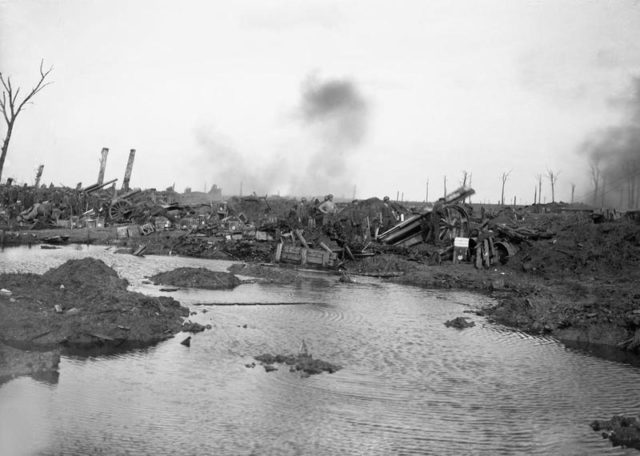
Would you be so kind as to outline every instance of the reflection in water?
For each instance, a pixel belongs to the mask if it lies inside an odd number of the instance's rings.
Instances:
[[[48,385],[22,377],[0,387],[0,454],[149,454],[160,455],[227,454],[487,454],[627,454],[623,449],[613,448],[587,425],[594,418],[606,418],[616,413],[638,413],[640,372],[632,366],[603,360],[564,347],[551,338],[531,336],[491,325],[474,316],[477,326],[461,331],[445,327],[443,323],[487,299],[467,293],[420,290],[364,279],[358,284],[339,284],[334,277],[323,275],[312,281],[286,286],[256,283],[241,286],[232,291],[181,290],[170,294],[198,313],[190,319],[214,328],[192,336],[191,347],[180,346],[182,335],[147,349],[101,356],[63,356],[58,384]],[[160,295],[159,287],[143,283],[144,276],[186,265],[224,269],[228,263],[188,259],[115,255],[103,248],[56,251],[52,261],[62,263],[66,256],[97,254],[131,281],[133,290]],[[269,374],[260,366],[245,368],[258,353],[296,353],[303,339],[314,356],[344,366],[339,372],[303,378],[284,367]],[[11,267],[48,269],[48,258],[33,250],[10,262]],[[250,302],[273,305],[247,306]]]

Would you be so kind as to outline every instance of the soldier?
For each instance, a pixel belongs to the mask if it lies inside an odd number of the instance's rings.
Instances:
[[[329,193],[325,198],[324,202],[318,206],[318,210],[322,215],[322,225],[325,226],[329,224],[333,218],[333,217],[337,212],[337,208],[333,200],[333,195]]]

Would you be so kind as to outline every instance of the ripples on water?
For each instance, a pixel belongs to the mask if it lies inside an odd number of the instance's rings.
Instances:
[[[179,344],[183,335],[147,349],[101,357],[63,357],[58,384],[39,383],[29,378],[19,378],[0,386],[0,455],[60,454],[69,455],[104,454],[202,455],[217,454],[487,454],[634,454],[612,446],[589,428],[589,421],[619,413],[637,414],[640,373],[637,368],[588,356],[584,352],[567,349],[550,338],[534,337],[489,324],[473,315],[476,326],[462,331],[444,327],[443,323],[482,303],[486,298],[463,292],[437,292],[387,284],[366,278],[354,285],[338,283],[335,277],[319,274],[311,281],[293,285],[247,284],[230,291],[183,290],[170,294],[199,313],[192,320],[212,325],[214,329],[193,336],[190,349]],[[113,254],[101,247],[47,251],[18,249],[1,253],[1,269],[41,272],[72,257],[96,255],[132,282],[132,289],[160,296],[159,287],[142,283],[145,276],[182,266],[202,266],[223,271],[230,263],[172,257],[137,257]],[[339,372],[303,378],[283,367],[267,374],[261,366],[246,368],[253,356],[264,353],[296,353],[303,339],[315,357],[345,366]],[[227,305],[253,303],[277,303],[278,305]]]

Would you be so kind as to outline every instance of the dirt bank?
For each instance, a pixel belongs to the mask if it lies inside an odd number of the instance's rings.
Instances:
[[[51,347],[62,346],[88,348],[98,346],[144,346],[167,338],[180,331],[184,317],[188,316],[188,310],[170,297],[150,297],[137,293],[127,291],[127,281],[118,277],[117,273],[100,260],[87,258],[80,260],[72,260],[41,275],[29,274],[0,274],[0,287],[10,291],[0,294],[0,341],[15,347]]]

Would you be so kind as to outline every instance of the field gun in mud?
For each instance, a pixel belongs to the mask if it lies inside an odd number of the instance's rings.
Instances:
[[[423,242],[423,225],[436,220],[435,232],[434,236],[437,243],[441,242],[446,243],[452,242],[457,237],[469,237],[469,214],[461,202],[476,192],[470,187],[462,186],[447,195],[436,203],[426,205],[416,214],[379,235],[377,239],[386,244],[408,247]],[[435,210],[437,217],[432,217]]]
[[[141,193],[141,190],[137,189],[128,192],[120,196],[116,196],[112,198],[108,206],[107,212],[109,219],[113,222],[123,222],[130,219],[134,210],[134,204],[132,201],[133,197]]]

